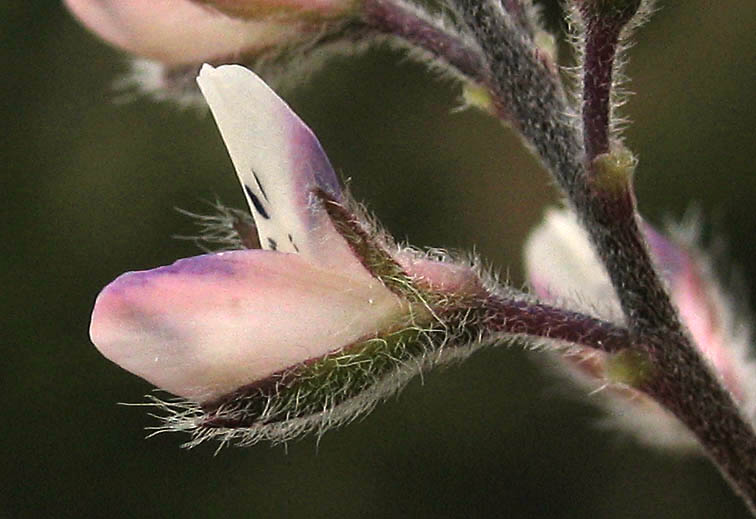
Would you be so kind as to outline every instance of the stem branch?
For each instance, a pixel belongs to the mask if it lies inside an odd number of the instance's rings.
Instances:
[[[616,18],[588,23],[582,115],[583,133],[564,115],[572,112],[557,79],[538,63],[534,53],[527,50],[526,40],[514,34],[511,21],[490,1],[456,0],[455,4],[468,28],[475,36],[487,60],[496,97],[505,100],[522,134],[533,146],[563,189],[586,229],[597,252],[609,275],[627,321],[632,348],[647,353],[656,369],[654,377],[640,388],[665,407],[687,425],[739,495],[756,515],[756,435],[729,394],[716,379],[692,343],[656,271],[639,228],[631,179],[602,179],[596,158],[610,151],[612,73],[620,32],[641,4],[636,0],[624,0],[615,4],[582,0],[581,9],[608,9],[621,4],[620,11],[594,11],[593,16],[611,15]]]
[[[424,50],[454,69],[458,74],[480,84],[485,81],[485,68],[483,58],[476,46],[452,29],[441,25],[437,20],[433,20],[416,9],[397,0],[364,0],[362,7],[363,21],[369,28],[380,33],[400,38],[415,47]]]
[[[550,305],[523,300],[513,300],[492,296],[486,300],[482,307],[485,330],[490,333],[520,334],[571,343],[609,353],[613,353],[631,347],[631,338],[627,329],[582,313],[567,310]]]

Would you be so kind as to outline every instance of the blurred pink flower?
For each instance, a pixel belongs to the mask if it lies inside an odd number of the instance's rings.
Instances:
[[[752,417],[756,414],[756,369],[748,354],[750,329],[736,320],[731,303],[726,300],[703,253],[697,250],[693,239],[681,232],[669,239],[644,223],[644,233],[657,267],[667,283],[673,301],[699,350],[717,375],[739,403],[747,416]],[[621,324],[622,315],[609,280],[590,246],[587,235],[570,212],[563,210],[550,210],[541,225],[531,234],[525,249],[525,262],[531,284],[537,295],[547,301],[555,301]],[[608,377],[607,354],[590,349],[572,348],[568,354],[561,356],[561,364],[578,383],[591,389],[604,389],[600,394],[616,422],[649,443],[684,448],[695,447],[695,442],[685,427],[648,397],[630,387],[616,384]]]
[[[65,0],[65,4],[80,22],[105,41],[130,53],[170,65],[195,64],[205,61],[233,60],[262,54],[273,48],[288,46],[297,41],[317,36],[323,29],[324,24],[352,12],[356,3],[352,0],[274,0],[236,1],[226,0],[198,2],[187,0]]]

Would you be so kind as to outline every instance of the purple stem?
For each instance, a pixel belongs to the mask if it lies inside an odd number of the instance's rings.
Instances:
[[[483,51],[490,70],[495,98],[506,100],[522,133],[532,144],[563,188],[590,235],[595,248],[611,279],[628,325],[632,347],[649,355],[656,369],[651,380],[640,388],[676,415],[693,433],[733,487],[743,498],[752,513],[756,514],[756,434],[729,394],[718,382],[691,342],[654,267],[637,223],[632,183],[618,189],[595,182],[594,157],[609,150],[611,123],[611,94],[614,59],[621,32],[640,6],[641,0],[575,0],[586,21],[586,53],[583,108],[584,135],[576,135],[573,127],[560,116],[570,109],[547,70],[537,66],[521,39],[513,38],[511,27],[494,4],[475,0],[452,0]]]
[[[656,272],[638,225],[635,200],[631,183],[618,192],[608,192],[590,182],[575,206],[583,208],[590,233],[614,286],[627,319],[635,347],[648,353],[655,367],[655,375],[639,388],[667,408],[692,431],[724,476],[741,496],[752,513],[756,513],[756,436],[752,427],[742,415],[732,398],[711,372],[691,342]],[[624,9],[600,12],[599,3],[588,0],[580,8],[586,22],[586,32],[583,93],[583,133],[589,179],[596,177],[593,160],[599,155],[610,151],[612,75],[621,31],[633,16],[640,2],[627,1]]]
[[[420,15],[414,10],[400,3],[389,0],[365,0],[362,6],[363,18],[364,23],[372,29],[380,33],[398,37],[438,58],[457,70],[461,74],[476,82],[482,83],[486,81],[486,68],[482,57],[476,49],[472,47],[453,31],[447,28],[439,27],[435,22]]]
[[[630,347],[632,343],[628,330],[615,324],[580,313],[541,303],[497,297],[490,297],[482,304],[484,329],[492,333],[524,335],[562,341],[611,353]]]
[[[587,38],[585,44],[585,56],[583,76],[583,105],[582,110],[583,130],[586,158],[589,164],[597,155],[609,152],[610,115],[611,109],[610,99],[612,86],[614,58],[616,53],[622,24],[608,23],[602,19],[592,19],[587,22]]]

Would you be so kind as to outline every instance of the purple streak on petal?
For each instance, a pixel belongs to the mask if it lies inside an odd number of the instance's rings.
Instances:
[[[110,289],[117,289],[145,285],[155,278],[161,277],[167,274],[198,275],[196,276],[215,275],[231,276],[235,271],[233,263],[226,260],[222,254],[209,254],[181,259],[170,265],[148,270],[128,272],[121,275],[110,285]]]
[[[658,232],[648,224],[644,222],[641,225],[642,231],[653,256],[657,263],[657,265],[662,271],[665,277],[673,277],[679,275],[683,269],[690,268],[690,259],[685,251],[683,251],[680,247]]]
[[[232,275],[235,270],[233,260],[230,261],[223,253],[218,254],[208,254],[179,260],[171,265],[158,268],[152,272],[159,273],[194,274],[198,275],[217,274]]]
[[[311,177],[319,187],[336,200],[341,201],[342,193],[339,181],[327,156],[318,140],[310,128],[305,125],[297,116],[291,120],[291,133],[292,159],[297,168],[309,172],[302,177]]]

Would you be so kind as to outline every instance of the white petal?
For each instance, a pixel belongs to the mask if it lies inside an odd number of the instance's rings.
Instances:
[[[374,279],[372,285],[355,283],[354,279],[313,267],[300,256],[259,250],[248,250],[205,255],[181,260],[170,266],[122,275],[103,290],[96,301],[90,330],[92,341],[105,356],[129,371],[172,393],[199,402],[211,400],[301,362],[341,349],[390,326],[406,311],[399,299]]]
[[[261,79],[248,69],[237,65],[226,65],[216,68],[204,64],[197,79],[198,84],[210,107],[243,187],[260,236],[262,248],[301,254],[320,266],[364,276],[366,272],[344,239],[339,235],[319,202],[313,195],[314,189],[321,189],[337,200],[342,199],[339,183],[327,157],[312,132],[301,120]]]
[[[524,248],[525,262],[528,278],[537,295],[548,300],[555,300],[577,310],[599,313],[601,317],[615,321],[622,321],[619,303],[606,273],[592,249],[587,235],[571,212],[564,210],[548,210],[543,221],[531,234]]]

